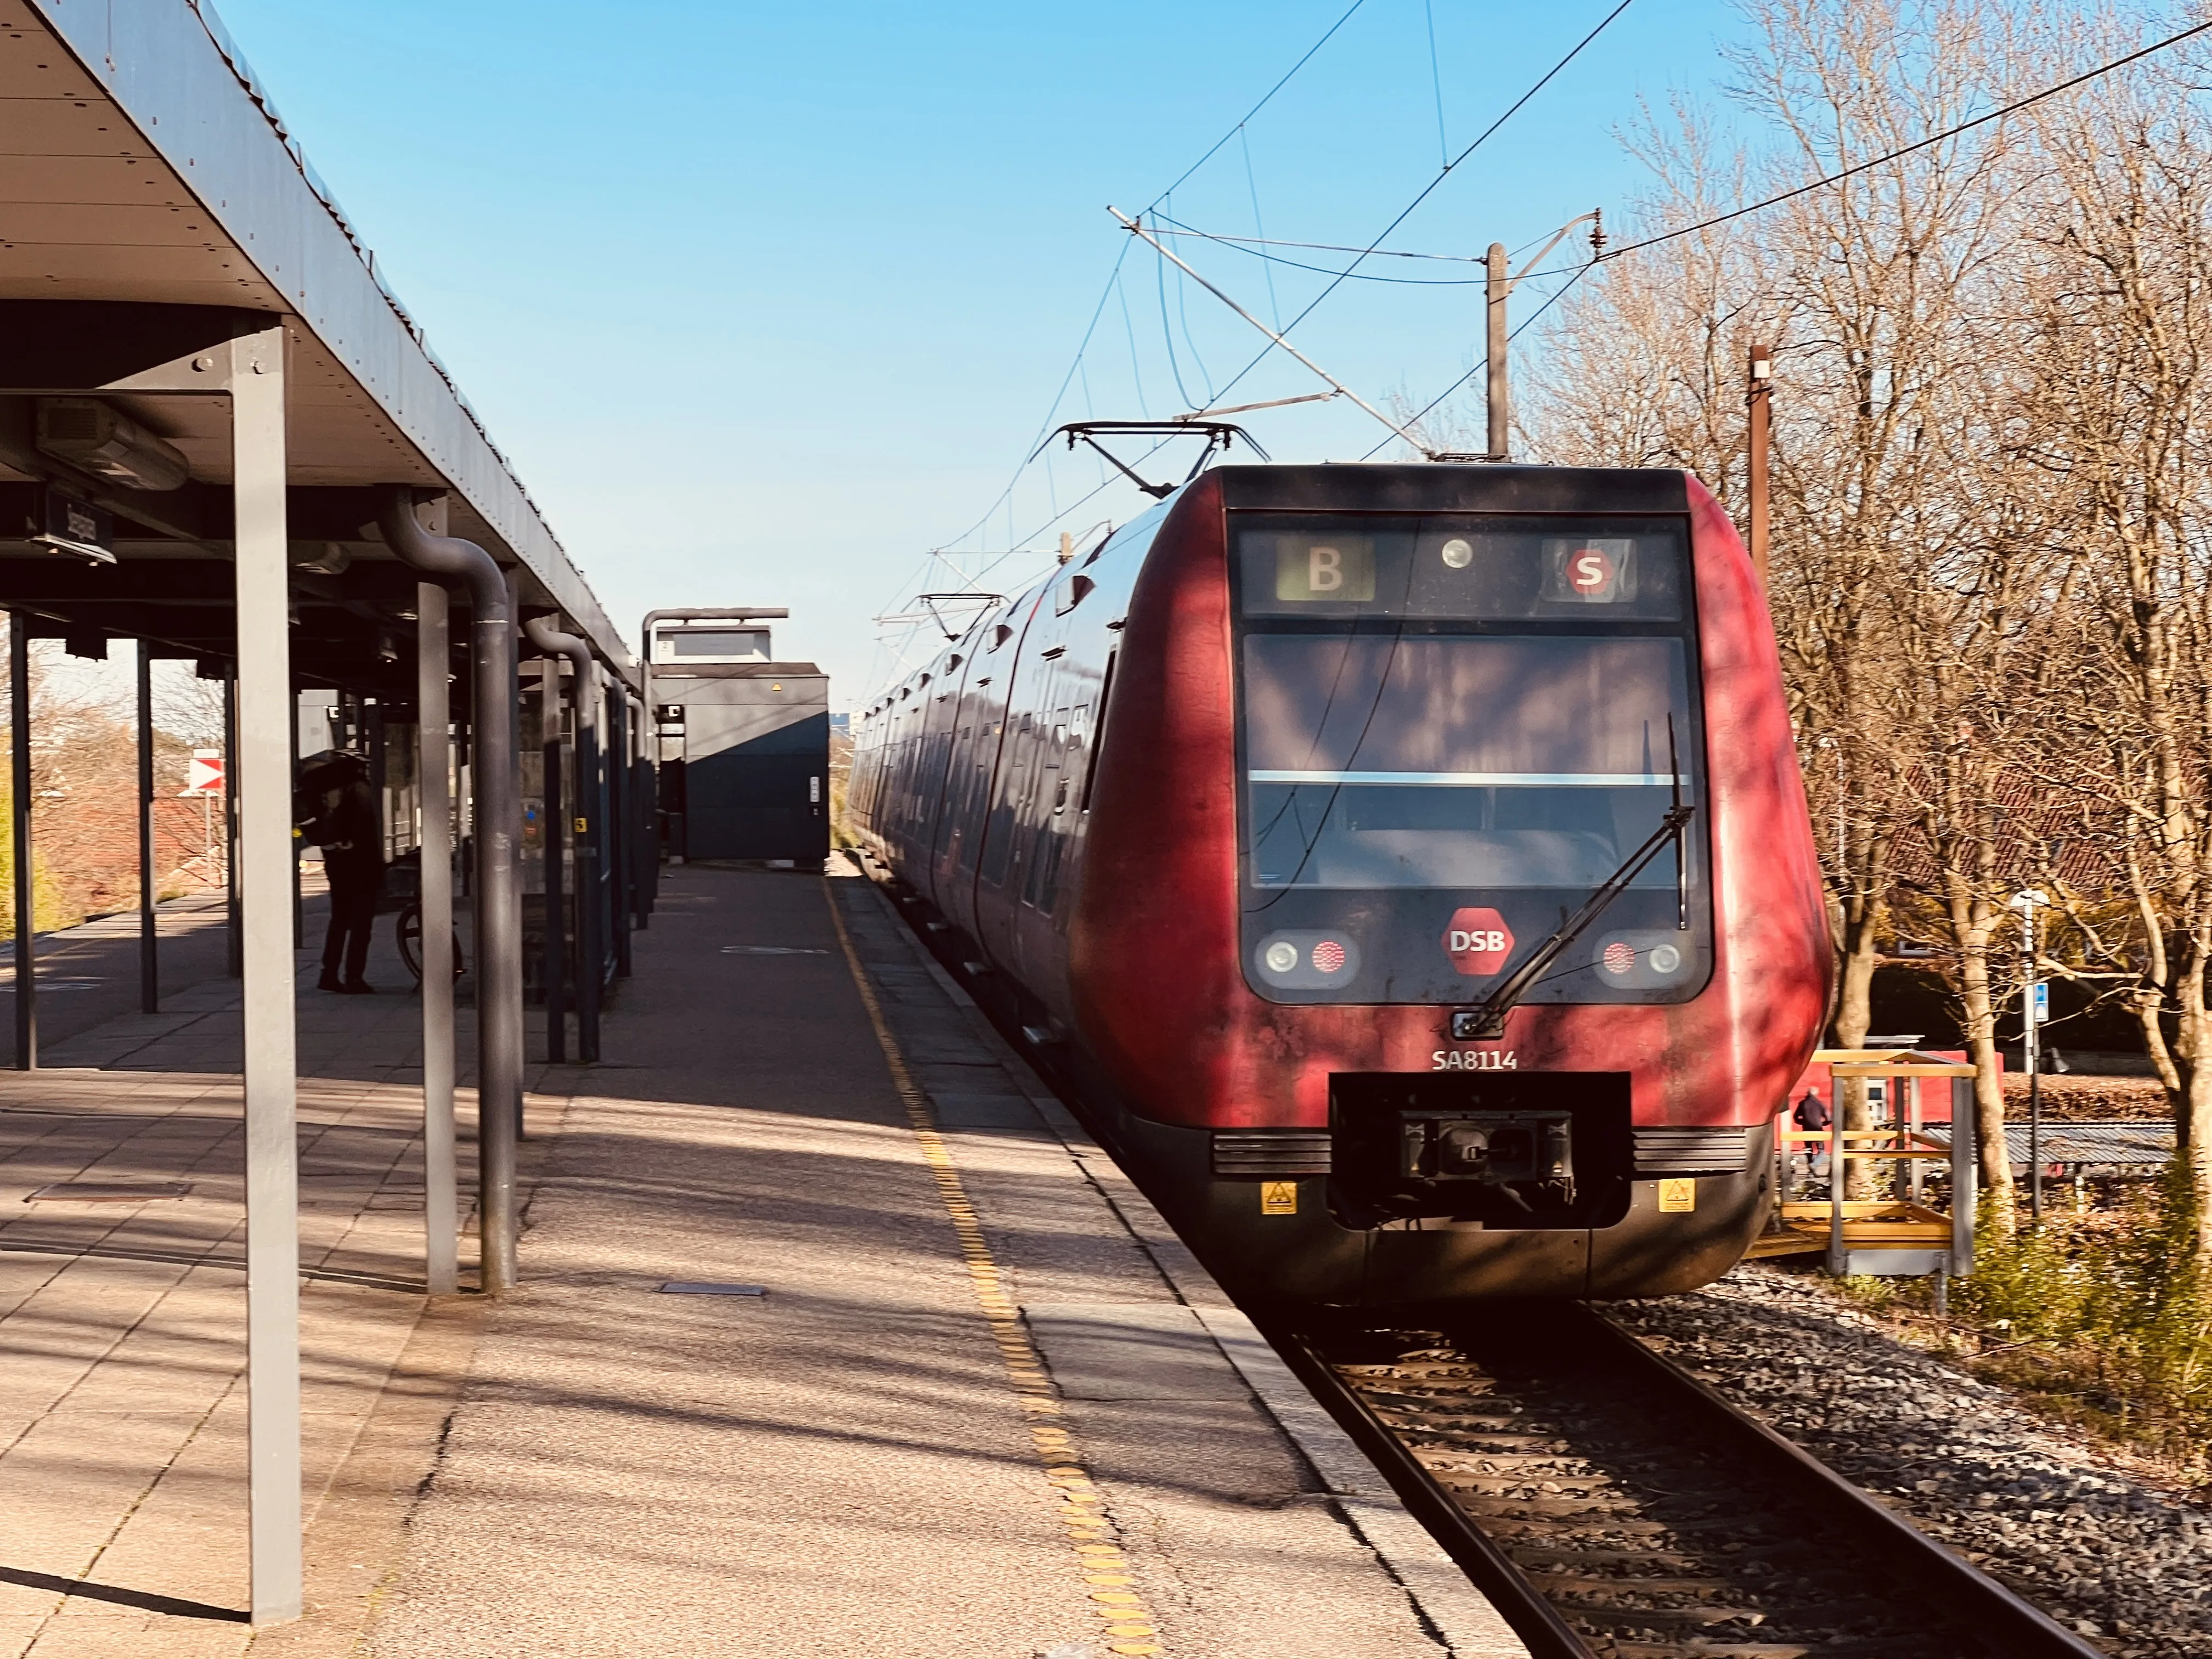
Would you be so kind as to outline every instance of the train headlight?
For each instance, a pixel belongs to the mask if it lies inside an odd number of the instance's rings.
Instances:
[[[1690,975],[1693,947],[1678,929],[1625,930],[1604,935],[1595,944],[1591,963],[1603,983],[1623,989],[1661,988],[1680,983]]]
[[[1440,550],[1441,562],[1452,569],[1464,569],[1471,564],[1474,551],[1468,540],[1455,538],[1444,542]]]
[[[1347,985],[1359,975],[1360,957],[1357,945],[1347,934],[1334,929],[1286,929],[1267,935],[1258,944],[1252,958],[1259,976],[1269,987],[1287,989],[1326,989]]]

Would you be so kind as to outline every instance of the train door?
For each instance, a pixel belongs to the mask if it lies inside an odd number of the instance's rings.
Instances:
[[[1064,817],[1069,788],[1067,764],[1073,708],[1063,702],[1047,717],[1041,714],[1038,720],[1037,769],[1029,808],[1018,831],[1022,904],[1031,909],[1050,909],[1049,891],[1056,867],[1059,821]]]
[[[918,787],[921,771],[919,747],[921,715],[912,701],[913,687],[901,687],[894,716],[891,769],[895,781],[893,797],[898,809],[886,836],[894,845],[898,861],[911,867],[920,849],[918,830],[921,819]]]
[[[924,775],[921,786],[925,817],[920,830],[918,873],[927,873],[940,836],[947,792],[951,785],[953,754],[957,746],[959,714],[958,696],[965,666],[955,653],[933,671],[923,673],[917,700],[923,703],[922,718],[927,733]]]
[[[948,677],[957,667],[957,689],[952,697],[946,777],[934,834],[931,873],[932,896],[939,910],[961,930],[973,934],[973,878],[983,814],[1003,722],[991,693],[994,676],[988,647],[1000,623],[995,612],[972,629],[947,661]]]
[[[969,932],[984,948],[987,957],[998,961],[1007,943],[1003,927],[994,921],[1006,902],[1013,850],[1013,829],[1034,769],[1030,747],[1035,720],[1029,714],[1035,698],[1031,684],[1037,673],[1038,623],[1042,591],[1018,601],[1018,623],[1012,613],[994,629],[990,722],[998,747],[975,815],[977,841]]]
[[[1059,891],[1059,874],[1071,818],[1071,806],[1079,785],[1080,725],[1089,708],[1069,702],[1068,675],[1054,676],[1061,683],[1048,688],[1052,708],[1038,714],[1035,745],[1037,760],[1032,787],[1016,830],[1018,903],[1012,907],[1011,952],[1026,983],[1036,984],[1042,976],[1049,977],[1059,954],[1051,917]]]

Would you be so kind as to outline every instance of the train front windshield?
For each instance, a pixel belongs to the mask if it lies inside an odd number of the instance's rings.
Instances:
[[[1478,1003],[1651,839],[1677,799],[1695,812],[1522,1000],[1534,1002],[1673,1002],[1696,994],[1711,971],[1702,751],[1686,525],[1672,518],[1238,516],[1232,520],[1241,725],[1243,951],[1247,981],[1263,996],[1283,1002]]]

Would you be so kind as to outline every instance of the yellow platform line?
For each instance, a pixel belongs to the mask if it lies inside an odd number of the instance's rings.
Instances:
[[[1066,1427],[1039,1419],[1061,1416],[1062,1404],[1013,1300],[1007,1295],[981,1221],[936,1121],[928,1097],[915,1080],[858,955],[830,883],[824,879],[824,896],[842,949],[919,1147],[951,1224],[977,1304],[990,1328],[1006,1376],[1025,1413],[1048,1496],[1066,1532],[1109,1652],[1126,1656],[1161,1656],[1166,1653],[1122,1547],[1119,1529],[1091,1479],[1085,1455]]]

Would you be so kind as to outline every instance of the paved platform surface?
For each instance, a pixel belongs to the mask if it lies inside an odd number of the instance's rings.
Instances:
[[[412,999],[322,999],[303,1037],[310,1475],[309,1617],[257,1636],[245,1628],[238,1471],[235,1098],[212,1030],[143,1042],[93,1068],[0,1087],[0,1655],[334,1654],[392,1659],[732,1656],[1193,1655],[1215,1659],[1516,1656],[1523,1651],[1123,1178],[921,953],[864,881],[694,866],[671,870],[593,1067],[540,1068],[525,1157],[524,1288],[498,1303],[421,1296]],[[21,1202],[32,1182],[124,1173],[193,1182],[190,1195],[94,1212]],[[197,1042],[199,1066],[153,1069],[173,1042]],[[670,1284],[758,1287],[761,1296],[670,1291]]]
[[[43,1045],[50,1046],[140,1010],[139,921],[136,909],[39,935],[35,942],[39,1025]],[[226,894],[219,889],[169,900],[155,907],[159,987],[166,996],[192,990],[227,975],[228,952]],[[13,952],[0,943],[0,1018],[8,1033],[15,1027]],[[313,867],[310,926],[319,940],[327,909],[319,866]]]

